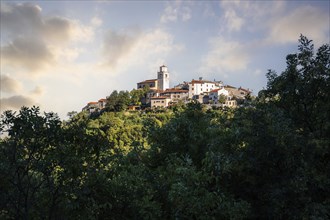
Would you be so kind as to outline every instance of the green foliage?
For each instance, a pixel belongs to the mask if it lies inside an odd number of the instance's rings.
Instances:
[[[207,110],[201,103],[193,102],[186,105],[182,103],[169,109],[148,109],[144,111],[130,112],[124,111],[128,104],[138,104],[144,90],[134,90],[130,93],[114,91],[109,98],[108,111],[91,117],[85,112],[77,113],[71,112],[69,121],[61,122],[55,113],[41,113],[38,107],[28,108],[24,107],[17,113],[8,110],[1,116],[0,133],[0,219],[7,219],[329,219],[330,215],[330,166],[328,158],[330,154],[329,125],[329,45],[321,46],[314,55],[312,42],[302,36],[300,40],[299,53],[287,56],[287,69],[280,75],[269,70],[267,89],[261,91],[256,99],[237,109],[223,108]]]
[[[126,110],[128,106],[130,103],[130,93],[127,91],[120,91],[118,94],[117,90],[114,90],[107,99],[107,102],[106,107],[107,111],[113,111],[118,112]]]
[[[219,103],[221,104],[225,104],[226,100],[226,96],[222,94],[219,96]]]
[[[268,80],[267,89],[265,92],[267,98],[269,98],[276,106],[285,110],[286,112],[294,121],[303,133],[312,135],[316,137],[326,137],[330,132],[330,97],[329,93],[330,89],[330,48],[329,44],[324,45],[319,48],[316,54],[314,54],[314,46],[310,40],[301,35],[299,48],[299,52],[294,54],[289,54],[286,59],[287,61],[287,68],[282,74],[278,76],[271,70],[267,75]]]
[[[130,99],[131,103],[129,104],[136,105],[141,105],[141,102],[142,98],[146,97],[147,93],[148,91],[149,93],[150,88],[151,87],[147,86],[142,89],[133,89],[130,93]]]

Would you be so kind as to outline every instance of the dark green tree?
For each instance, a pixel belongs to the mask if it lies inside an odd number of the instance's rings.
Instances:
[[[120,91],[119,94],[117,90],[114,90],[107,99],[106,109],[109,111],[113,111],[117,112],[126,110],[128,106],[130,103],[130,96],[128,91]]]
[[[327,137],[330,133],[330,76],[330,48],[329,44],[322,45],[315,55],[314,46],[311,40],[302,35],[299,41],[298,53],[290,54],[286,57],[287,63],[287,68],[281,75],[277,75],[274,71],[270,70],[267,74],[268,81],[266,91],[264,91],[267,98],[278,107],[284,109],[288,115],[292,118],[303,134],[316,136],[317,137]]]
[[[36,218],[45,218],[54,219],[60,217],[59,203],[61,203],[61,190],[59,163],[57,156],[57,146],[63,145],[61,122],[55,113],[46,113],[42,116],[38,107],[28,108],[24,107],[17,113],[10,111],[5,112],[1,117],[1,128],[0,133],[5,134],[0,143],[1,159],[0,164],[0,198],[0,216],[7,218],[23,219]]]

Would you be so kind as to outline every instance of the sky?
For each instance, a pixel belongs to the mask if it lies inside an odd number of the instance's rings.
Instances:
[[[42,111],[58,113],[63,120],[69,111],[80,111],[89,101],[96,101],[109,95],[114,90],[131,90],[136,87],[136,83],[148,79],[155,79],[160,65],[167,65],[170,73],[170,86],[201,77],[208,80],[220,80],[229,85],[251,89],[255,95],[266,86],[267,81],[265,75],[269,68],[279,73],[284,71],[286,63],[285,58],[288,54],[297,52],[299,35],[303,34],[314,42],[315,48],[330,42],[330,4],[328,0],[320,1],[205,1],[74,1],[1,1],[0,16],[1,54],[1,88],[0,111],[9,110],[18,110],[22,106],[39,105]]]

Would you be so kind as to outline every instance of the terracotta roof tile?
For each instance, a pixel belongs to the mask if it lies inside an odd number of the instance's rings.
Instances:
[[[212,93],[217,92],[222,89],[215,89],[209,92]]]
[[[151,97],[151,99],[171,99],[168,97],[164,96],[161,96],[157,97]]]
[[[98,104],[98,102],[89,102],[88,105]]]
[[[138,83],[138,84],[143,83],[148,83],[157,81],[157,79],[148,79],[150,80],[146,80]]]

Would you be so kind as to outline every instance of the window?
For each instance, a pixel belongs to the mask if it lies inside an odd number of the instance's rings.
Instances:
[[[164,101],[161,102],[164,103]]]

